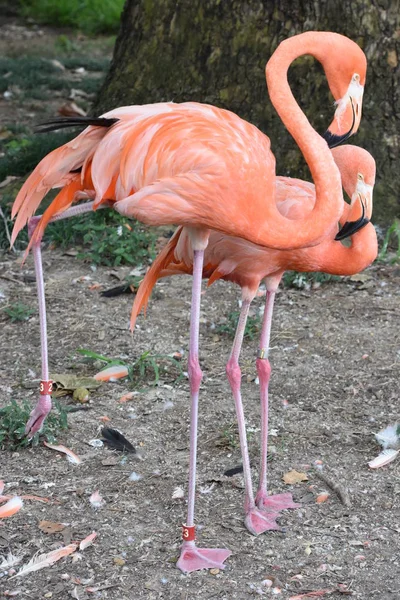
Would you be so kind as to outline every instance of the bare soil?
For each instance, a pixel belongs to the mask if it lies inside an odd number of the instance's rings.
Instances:
[[[90,411],[70,414],[68,431],[58,440],[83,457],[82,465],[72,466],[64,457],[42,446],[1,455],[1,478],[7,482],[7,492],[50,497],[52,503],[26,501],[23,510],[0,526],[1,553],[23,554],[25,563],[37,552],[42,553],[96,531],[99,538],[76,563],[67,557],[49,568],[19,579],[0,578],[0,590],[19,590],[22,598],[186,598],[250,598],[256,595],[273,595],[262,583],[266,578],[277,577],[282,599],[312,590],[337,590],[341,583],[359,599],[389,599],[400,597],[399,568],[399,461],[372,472],[366,465],[380,450],[372,434],[398,418],[399,320],[399,267],[377,264],[356,281],[349,279],[323,285],[310,291],[284,290],[278,294],[273,327],[270,427],[273,459],[270,463],[269,487],[271,492],[292,491],[302,508],[286,512],[281,520],[282,532],[270,532],[255,539],[243,526],[243,483],[241,475],[226,478],[223,471],[242,463],[234,432],[234,406],[224,372],[231,340],[214,331],[230,311],[237,309],[238,289],[219,281],[203,295],[200,343],[204,379],[201,387],[197,511],[198,545],[229,548],[232,552],[225,571],[214,574],[208,571],[182,575],[174,564],[179,553],[180,524],[185,518],[185,500],[171,499],[177,485],[187,493],[189,408],[188,380],[177,383],[165,376],[156,387],[146,382],[132,401],[120,405],[119,398],[133,387],[127,381],[108,383],[91,395]],[[44,251],[51,371],[93,375],[99,368],[75,353],[81,346],[111,357],[123,356],[132,362],[146,350],[166,355],[180,350],[187,357],[190,296],[190,277],[160,281],[149,310],[132,337],[127,329],[132,295],[109,299],[101,297],[98,292],[115,284],[110,269],[96,269],[58,252]],[[37,391],[26,389],[40,373],[39,323],[36,313],[25,322],[11,323],[2,312],[0,353],[2,372],[0,407],[12,398],[38,400]],[[256,482],[259,450],[259,389],[255,380],[255,357],[257,341],[245,342],[242,358],[244,398],[254,476]],[[35,285],[23,283],[33,274],[31,258],[21,271],[18,259],[4,259],[1,274],[13,279],[0,279],[7,304],[20,300],[35,308]],[[113,452],[87,444],[98,436],[104,415],[141,451],[142,461],[130,455],[109,464]],[[324,474],[350,494],[350,508],[314,474],[315,460],[322,461]],[[44,520],[69,523],[65,532],[46,536],[37,525]],[[293,468],[308,474],[308,481],[291,486],[283,484],[282,475]],[[97,489],[107,502],[99,511],[92,508],[88,497]],[[316,504],[316,496],[325,490],[331,493],[326,503]],[[92,595],[85,588],[112,585]],[[128,480],[133,471],[142,476],[138,482]],[[264,303],[259,297],[252,310],[256,313]],[[95,281],[102,287],[90,290]]]
[[[369,269],[364,276],[324,285],[309,291],[284,290],[277,295],[271,352],[270,419],[271,462],[269,468],[269,492],[292,491],[302,508],[285,512],[281,519],[282,530],[253,538],[243,526],[243,476],[225,477],[223,472],[242,463],[235,428],[234,407],[224,370],[232,339],[215,331],[230,312],[238,309],[238,288],[218,282],[203,295],[200,343],[204,378],[201,389],[196,519],[199,545],[228,548],[233,552],[223,572],[200,571],[184,576],[175,566],[180,544],[180,525],[185,518],[186,499],[171,499],[176,486],[187,492],[189,412],[188,382],[165,374],[155,387],[151,373],[131,401],[121,404],[119,398],[134,387],[127,380],[105,384],[91,396],[89,410],[72,413],[68,418],[69,428],[58,440],[81,456],[83,462],[77,467],[44,446],[0,454],[0,478],[6,482],[6,493],[35,495],[51,499],[47,503],[26,500],[22,511],[0,524],[0,556],[12,551],[25,565],[35,554],[45,553],[96,531],[98,539],[75,560],[68,556],[50,567],[13,580],[0,571],[0,597],[37,598],[166,599],[245,599],[260,595],[275,596],[262,582],[273,577],[278,598],[286,599],[315,590],[331,590],[330,597],[351,596],[363,600],[393,600],[400,597],[400,527],[399,523],[400,459],[374,472],[366,464],[381,451],[372,434],[398,419],[398,381],[400,354],[400,267],[380,263]],[[130,364],[146,351],[163,354],[182,352],[187,359],[190,298],[190,277],[159,282],[145,320],[141,317],[133,337],[128,330],[131,294],[107,300],[98,292],[116,284],[109,268],[93,268],[61,252],[45,250],[44,259],[48,313],[50,365],[52,372],[92,375],[101,368],[76,353],[82,347],[110,357],[122,357]],[[27,321],[12,323],[0,310],[0,408],[12,399],[38,401],[37,380],[40,376],[40,342],[32,259],[21,269],[19,257],[5,255],[0,266],[1,307],[21,301],[36,310]],[[245,342],[242,356],[243,386],[253,472],[257,482],[259,447],[259,390],[255,377],[256,340]],[[30,50],[46,55],[60,32],[41,27],[31,36],[7,24],[0,44],[6,53],[11,45],[13,56]],[[88,441],[99,437],[104,415],[139,449],[143,460],[90,446]],[[15,114],[22,123],[30,123],[42,110],[1,99],[5,123]],[[321,461],[324,474],[350,496],[349,508],[315,475],[315,461]],[[284,483],[281,477],[293,468],[308,474],[308,481],[291,486]],[[62,533],[44,534],[37,525],[43,520],[68,524]],[[88,497],[98,489],[107,503],[101,509],[93,510]],[[327,502],[316,504],[316,496],[323,491],[331,492]],[[253,316],[262,308],[263,298],[255,300]],[[133,471],[142,477],[136,482],[129,479]],[[73,403],[70,396],[60,402]]]

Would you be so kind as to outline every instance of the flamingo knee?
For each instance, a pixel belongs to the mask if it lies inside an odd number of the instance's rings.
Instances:
[[[228,379],[232,389],[239,389],[241,384],[241,370],[239,365],[237,361],[231,358],[230,358],[226,366],[226,371]]]
[[[266,359],[257,358],[256,365],[258,377],[259,377],[260,385],[268,385],[270,380],[272,370],[270,362],[267,357]]]
[[[203,373],[200,367],[198,356],[189,356],[188,367],[188,373],[190,385],[191,393],[193,394],[199,392],[201,382],[203,377]]]

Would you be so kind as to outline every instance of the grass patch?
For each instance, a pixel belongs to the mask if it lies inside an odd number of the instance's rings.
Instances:
[[[233,339],[235,335],[240,313],[239,311],[231,311],[227,316],[226,321],[219,325],[215,328],[215,332],[223,334],[228,337]],[[246,323],[244,335],[244,339],[253,340],[261,330],[261,318],[259,315],[253,316],[249,315]]]
[[[22,321],[26,321],[32,313],[37,312],[33,309],[32,309],[24,304],[19,302],[8,306],[7,306],[2,309],[8,316],[12,322]]]
[[[21,11],[23,15],[33,18],[41,23],[75,28],[87,33],[93,34],[98,33],[117,32],[119,27],[121,13],[124,5],[124,0],[21,0]]]
[[[393,223],[388,229],[384,238],[381,250],[378,256],[378,260],[385,260],[388,256],[389,248],[393,248],[395,252],[395,256],[392,261],[393,262],[400,260],[400,219],[396,219]]]
[[[59,221],[49,225],[46,235],[46,239],[63,248],[74,246],[82,246],[77,256],[81,259],[96,265],[115,266],[124,264],[133,265],[140,264],[155,256],[155,245],[156,235],[154,230],[146,228],[142,223],[129,221],[118,213],[111,210],[103,209],[84,216]]]
[[[313,284],[317,283],[320,284],[340,281],[341,277],[324,273],[318,272],[304,272],[288,271],[284,273],[283,279],[283,283],[284,287],[309,290]]]
[[[67,410],[55,400],[53,409],[46,418],[42,431],[35,434],[31,441],[25,437],[25,427],[32,409],[31,403],[25,400],[20,404],[13,400],[11,400],[10,404],[0,409],[0,449],[5,451],[5,449],[14,451],[29,445],[38,445],[39,441],[39,437],[45,437],[49,443],[54,443],[59,432],[67,429],[68,425],[67,420]]]
[[[0,149],[4,151],[5,155],[0,162],[0,182],[4,180],[8,175],[23,176],[32,171],[44,156],[57,147],[64,144],[76,135],[76,131],[72,132],[59,132],[49,133],[45,135],[28,135],[22,134],[12,139],[6,139],[0,144]]]
[[[85,357],[95,361],[104,362],[105,367],[116,365],[126,366],[128,370],[128,375],[131,382],[136,386],[145,383],[155,386],[158,385],[161,379],[169,381],[175,385],[183,378],[183,372],[181,363],[172,356],[161,354],[151,354],[149,350],[140,355],[133,363],[129,364],[124,360],[111,358],[86,349],[79,349],[78,353]]]

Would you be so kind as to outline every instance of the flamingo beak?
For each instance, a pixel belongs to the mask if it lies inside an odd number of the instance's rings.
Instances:
[[[328,144],[329,148],[335,147],[346,141],[351,135],[357,132],[360,123],[362,111],[363,87],[360,83],[360,79],[358,74],[354,74],[346,94],[337,102],[337,106],[334,118],[330,126],[323,136]]]
[[[372,196],[373,186],[366,184],[362,178],[357,184],[356,190],[352,197],[349,215],[349,219],[342,227],[337,234],[335,238],[336,241],[340,241],[355,234],[371,221],[373,201]]]

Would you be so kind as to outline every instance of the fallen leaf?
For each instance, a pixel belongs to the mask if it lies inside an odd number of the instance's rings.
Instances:
[[[8,175],[0,184],[0,188],[6,187],[8,185],[17,179],[18,179],[18,177],[10,175]]]
[[[97,388],[101,386],[101,382],[91,377],[81,377],[73,375],[67,374],[51,374],[50,377],[53,382],[55,390],[55,397],[60,396],[68,394],[83,387],[86,391]]]
[[[172,497],[172,499],[183,499],[184,497],[184,490],[180,487],[176,487],[173,492]]]
[[[87,113],[80,107],[74,102],[73,101],[64,104],[58,109],[58,113],[61,115],[66,116],[86,116]]]
[[[306,474],[295,470],[292,470],[283,475],[283,479],[284,483],[289,484],[287,485],[298,483],[305,481],[308,481],[308,478]]]
[[[44,520],[39,522],[39,528],[43,533],[50,534],[58,533],[62,531],[66,528],[66,524],[53,522]]]

